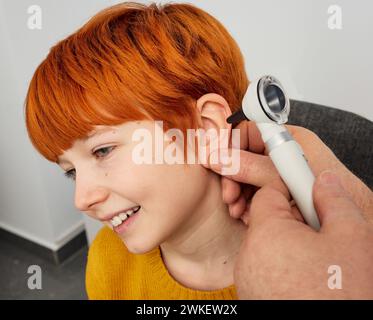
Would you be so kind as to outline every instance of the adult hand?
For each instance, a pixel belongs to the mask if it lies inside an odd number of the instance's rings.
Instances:
[[[253,198],[250,213],[248,231],[243,241],[235,264],[234,277],[239,299],[373,299],[373,278],[371,270],[373,263],[373,226],[364,219],[361,209],[356,205],[350,195],[342,186],[338,177],[329,171],[323,173],[316,179],[313,191],[315,208],[320,218],[321,228],[318,233],[308,226],[294,218],[293,211],[297,209],[289,204],[290,197],[287,189],[280,179],[276,179],[259,190]]]
[[[230,214],[234,218],[241,218],[246,224],[250,211],[250,200],[258,189],[268,184],[279,177],[278,173],[266,151],[261,135],[254,122],[248,121],[244,121],[234,128],[240,129],[240,168],[238,173],[234,175],[227,175],[222,177],[222,189],[223,201],[228,205]],[[309,130],[298,126],[285,125],[294,138],[301,146],[315,175],[319,174],[325,170],[330,170],[336,173],[340,178],[342,186],[350,193],[354,201],[362,210],[366,218],[373,221],[373,209],[372,192],[364,183],[344,166],[334,154],[322,141],[316,134]],[[222,164],[212,164],[208,163],[206,167],[222,175]],[[220,155],[231,152],[228,148],[227,150],[220,150]],[[221,157],[215,157],[215,159],[221,159]],[[302,219],[300,215],[298,219]]]

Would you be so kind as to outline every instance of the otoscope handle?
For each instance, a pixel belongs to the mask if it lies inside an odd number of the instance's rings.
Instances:
[[[284,126],[272,125],[262,124],[262,126],[258,125],[266,144],[271,158],[281,177],[287,186],[290,192],[307,224],[317,231],[321,228],[318,217],[314,207],[312,191],[315,178],[300,146],[292,137]]]

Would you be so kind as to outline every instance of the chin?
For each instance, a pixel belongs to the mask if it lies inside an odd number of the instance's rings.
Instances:
[[[151,244],[150,243],[148,244],[143,242],[137,243],[134,241],[127,241],[123,239],[122,240],[126,247],[128,251],[134,254],[145,254],[151,251],[157,247],[159,245]]]

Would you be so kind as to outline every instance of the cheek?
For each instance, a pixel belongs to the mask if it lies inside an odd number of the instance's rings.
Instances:
[[[125,187],[126,195],[131,195],[130,200],[138,203],[142,206],[143,214],[142,218],[139,217],[137,226],[131,234],[124,235],[123,240],[130,251],[137,254],[147,252],[153,249],[170,237],[185,223],[189,220],[191,215],[196,211],[199,205],[207,187],[207,179],[202,170],[186,168],[182,165],[134,165],[126,170],[126,175],[130,175],[135,181],[131,188]]]
[[[181,218],[187,215],[197,207],[206,191],[208,181],[204,171],[200,169],[198,165],[187,167],[183,165],[162,165],[158,166],[153,166],[153,168],[144,168],[144,172],[149,173],[145,179],[147,184],[149,197],[152,201],[152,207],[157,209],[163,212],[163,215],[167,215],[172,220]]]
[[[132,161],[131,152],[131,148],[123,148],[111,163],[109,177],[113,189],[123,198],[141,205],[149,212],[163,211],[165,214],[171,211],[174,216],[182,215],[184,211],[190,210],[196,206],[205,192],[207,187],[208,177],[207,170],[200,165],[189,165],[189,166],[178,164],[171,165],[163,164],[136,164]]]

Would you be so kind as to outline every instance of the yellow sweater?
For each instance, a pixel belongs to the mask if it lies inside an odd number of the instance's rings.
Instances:
[[[104,227],[99,232],[92,244],[89,250],[86,272],[86,288],[89,299],[134,299],[155,300],[159,299],[172,300],[189,300],[193,299],[220,300],[228,300],[237,299],[236,290],[234,285],[218,290],[207,291],[188,288],[176,281],[168,272],[163,262],[159,246],[146,254],[137,255],[129,252],[121,239],[108,227]]]

